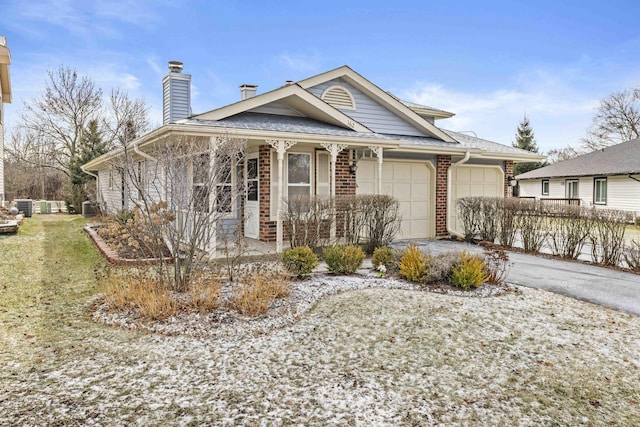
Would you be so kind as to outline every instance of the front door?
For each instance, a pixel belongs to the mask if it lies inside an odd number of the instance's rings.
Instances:
[[[246,165],[246,169],[245,173],[247,178],[247,189],[245,199],[245,237],[259,239],[259,170],[258,153],[251,153],[247,155]]]

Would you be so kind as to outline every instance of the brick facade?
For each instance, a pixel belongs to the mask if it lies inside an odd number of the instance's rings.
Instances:
[[[260,215],[260,240],[266,242],[276,242],[277,226],[276,221],[270,221],[271,197],[277,197],[277,194],[271,195],[271,147],[268,145],[263,145],[259,147],[259,187],[260,191],[259,195]],[[350,150],[344,150],[337,156],[336,167],[336,196],[355,196],[356,192],[356,180],[355,175],[351,175],[349,170],[350,162]],[[338,219],[337,230],[339,238],[343,228],[340,223],[340,219]],[[273,164],[274,171],[277,170],[277,164]]]
[[[513,176],[513,161],[504,161],[504,196],[505,198],[512,197],[513,193],[513,188],[509,184],[508,178]]]
[[[260,145],[259,150],[259,209],[260,213],[259,234],[260,241],[271,242],[276,242],[276,221],[270,221],[270,207],[272,195],[270,193],[271,187],[270,183],[271,179],[271,147],[268,145]],[[277,198],[277,195],[272,196]]]
[[[436,158],[436,228],[436,237],[445,237],[448,235],[447,226],[447,187],[448,171],[451,165],[451,155],[438,155]]]

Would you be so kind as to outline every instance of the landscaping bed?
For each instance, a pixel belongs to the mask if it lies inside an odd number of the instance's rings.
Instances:
[[[488,299],[429,292],[392,288],[390,279],[378,279],[375,272],[348,277],[318,276],[315,291],[334,287],[336,292],[309,303],[313,306],[292,323],[261,331],[220,334],[213,336],[160,333],[103,326],[91,318],[91,306],[100,291],[92,271],[103,263],[82,230],[85,221],[78,216],[41,216],[28,221],[16,236],[4,237],[0,254],[0,409],[0,424],[5,425],[348,425],[640,425],[640,318],[545,291],[523,288]],[[339,291],[333,278],[357,284],[369,281],[380,287]],[[261,321],[239,318],[239,324]],[[29,259],[20,255],[29,247]]]

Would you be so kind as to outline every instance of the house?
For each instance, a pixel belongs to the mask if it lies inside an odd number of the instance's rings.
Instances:
[[[636,217],[640,215],[640,138],[628,141],[531,171],[517,176],[521,197],[580,199],[580,205],[592,207],[621,210],[632,212]]]
[[[405,102],[380,88],[346,65],[296,82],[288,81],[281,87],[258,95],[256,85],[241,85],[239,101],[198,115],[192,113],[190,107],[190,75],[182,74],[183,64],[173,60],[163,81],[164,108],[163,126],[131,143],[142,160],[146,162],[145,150],[161,137],[168,135],[196,135],[211,138],[213,147],[217,136],[230,134],[247,140],[246,171],[251,171],[246,179],[256,191],[247,191],[245,200],[229,212],[248,238],[276,243],[277,251],[281,251],[283,239],[282,222],[283,200],[294,194],[346,196],[361,194],[388,194],[399,200],[402,219],[401,238],[428,238],[449,236],[459,230],[455,213],[455,199],[465,196],[510,196],[509,184],[514,162],[541,161],[539,155],[436,126],[436,122],[451,117],[453,113],[423,105]],[[114,185],[109,160],[119,153],[114,150],[84,165],[83,170],[98,176],[98,198],[110,214],[126,206],[124,186]]]
[[[11,61],[10,52],[6,44],[6,39],[4,36],[0,36],[0,207],[4,204],[5,199],[4,178],[4,103],[11,103],[11,87],[9,71],[9,66]]]

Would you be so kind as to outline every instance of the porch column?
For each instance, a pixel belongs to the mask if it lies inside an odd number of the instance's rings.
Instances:
[[[336,237],[336,216],[335,207],[336,185],[336,165],[338,154],[346,148],[347,148],[347,144],[323,143],[320,145],[330,153],[331,163],[330,191],[331,199],[331,212],[333,220],[331,223],[330,232],[330,240],[335,243]]]
[[[289,148],[296,144],[296,141],[282,140],[266,140],[266,142],[272,146],[276,150],[278,163],[277,176],[278,183],[276,231],[276,249],[277,253],[281,253],[283,250],[283,227],[282,223],[283,203],[283,189],[284,185],[283,178],[283,167],[284,155]]]
[[[378,166],[377,189],[377,193],[379,196],[382,192],[382,176],[383,154],[383,148],[379,146],[369,146],[368,148],[377,156],[378,162],[377,166]]]

